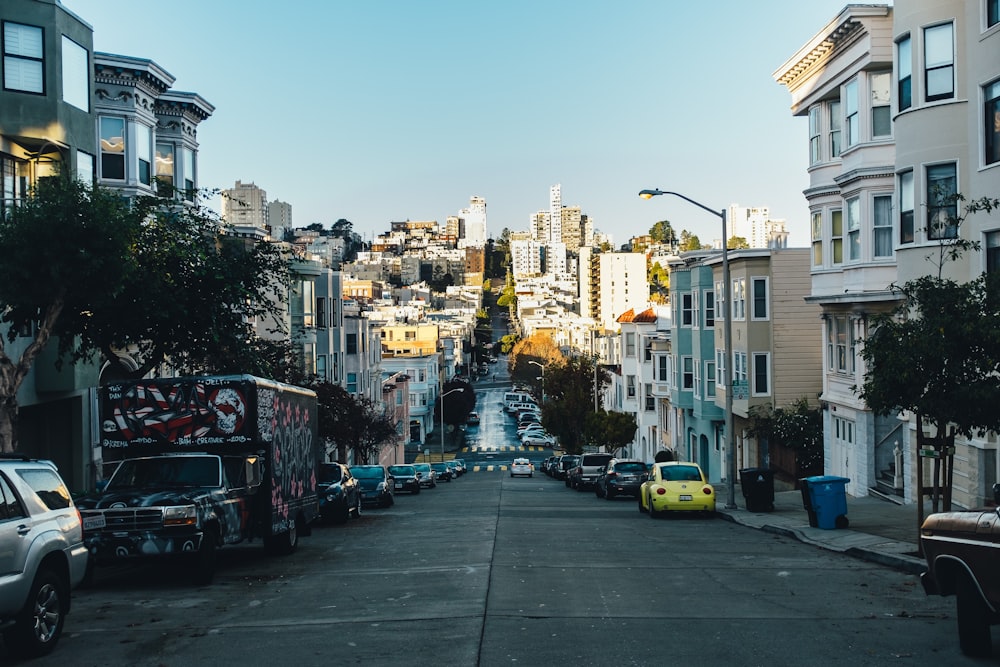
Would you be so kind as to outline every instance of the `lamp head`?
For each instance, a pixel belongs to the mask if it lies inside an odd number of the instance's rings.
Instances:
[[[644,199],[650,199],[654,196],[665,194],[658,189],[644,189],[639,192],[639,196]]]

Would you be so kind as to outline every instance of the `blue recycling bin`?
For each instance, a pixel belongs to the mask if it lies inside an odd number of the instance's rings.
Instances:
[[[816,527],[824,529],[846,528],[849,523],[847,518],[846,485],[851,479],[837,476],[814,476],[804,478],[812,511],[816,517]]]

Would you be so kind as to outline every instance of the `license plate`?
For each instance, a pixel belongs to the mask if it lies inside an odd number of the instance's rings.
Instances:
[[[692,500],[692,496],[690,495],[680,495],[679,498],[680,501],[690,501]]]
[[[95,530],[103,528],[107,525],[103,514],[96,514],[98,515],[84,516],[83,519],[83,525],[82,523],[83,530]]]
[[[396,488],[394,489],[401,489],[403,488],[403,484],[401,483],[395,483],[394,487]]]

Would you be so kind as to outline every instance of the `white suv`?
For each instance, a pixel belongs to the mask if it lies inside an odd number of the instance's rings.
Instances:
[[[31,459],[22,455],[2,454],[0,458],[0,625],[7,648],[13,654],[26,657],[44,655],[53,649],[61,634],[65,618],[70,609],[70,591],[82,581],[87,570],[88,552],[82,541],[81,518],[62,479],[52,463]]]

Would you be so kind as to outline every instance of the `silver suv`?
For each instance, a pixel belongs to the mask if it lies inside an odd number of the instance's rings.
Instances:
[[[1,454],[0,459],[0,625],[7,648],[13,654],[26,657],[44,655],[54,648],[61,634],[65,618],[70,608],[70,591],[84,579],[89,554],[83,544],[81,518],[61,477],[53,463],[31,459],[22,455]]]

